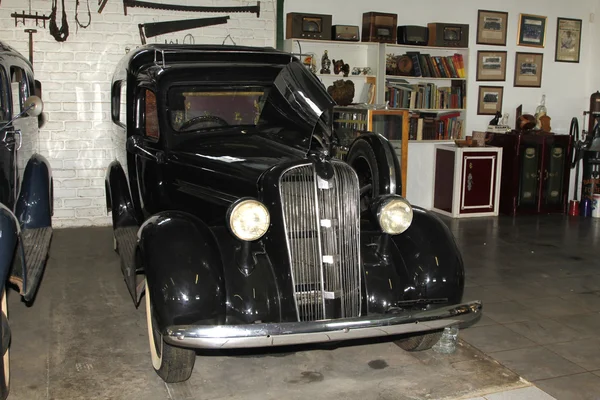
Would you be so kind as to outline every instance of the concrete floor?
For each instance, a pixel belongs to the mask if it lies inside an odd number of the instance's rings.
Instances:
[[[11,354],[11,399],[278,399],[284,397],[288,399],[434,399],[484,396],[489,399],[550,399],[534,387],[514,391],[509,395],[485,395],[493,392],[530,385],[521,375],[558,399],[595,399],[600,397],[600,341],[593,336],[600,324],[600,277],[593,245],[600,241],[600,221],[575,221],[562,217],[533,217],[447,220],[463,251],[467,270],[467,290],[464,299],[484,299],[484,318],[476,325],[459,333],[463,341],[456,355],[443,356],[433,352],[407,353],[386,342],[357,343],[332,350],[313,348],[287,348],[269,352],[236,352],[204,354],[198,357],[192,378],[184,384],[167,385],[152,371],[147,341],[144,310],[134,308],[120,272],[118,255],[112,252],[111,228],[83,228],[56,230],[46,273],[34,305],[26,308],[14,291],[9,297],[9,317],[13,331]],[[507,368],[492,360],[490,356],[505,364]]]

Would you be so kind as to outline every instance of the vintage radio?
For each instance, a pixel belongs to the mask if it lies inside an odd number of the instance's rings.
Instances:
[[[330,15],[299,13],[287,13],[286,30],[286,39],[295,38],[308,39],[327,40],[331,40],[332,26],[332,16]]]
[[[396,43],[397,27],[397,14],[392,14],[373,12],[368,12],[363,14],[362,41],[367,42]]]
[[[428,46],[449,47],[468,47],[469,33],[469,24],[437,23],[429,23],[428,26],[429,33],[428,42]]]
[[[405,26],[398,26],[397,31],[397,43],[400,44],[426,46],[428,42],[428,28],[423,26],[416,26],[409,25]]]
[[[341,25],[334,25],[332,28],[332,36],[333,40],[346,41],[360,41],[359,32],[359,26]]]

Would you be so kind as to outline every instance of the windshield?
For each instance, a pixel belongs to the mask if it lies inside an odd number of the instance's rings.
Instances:
[[[217,87],[203,86],[176,86],[169,89],[168,99],[169,103],[169,118],[171,126],[175,131],[181,132],[194,130],[213,129],[217,127],[249,125],[253,126],[257,124],[261,112],[268,93],[268,88],[263,86],[253,86],[241,85],[228,87],[221,86]]]

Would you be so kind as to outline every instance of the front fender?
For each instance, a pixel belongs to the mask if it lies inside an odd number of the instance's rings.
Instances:
[[[159,329],[163,332],[167,326],[193,324],[199,325],[208,324],[223,324],[225,316],[225,288],[223,278],[223,268],[218,246],[214,236],[208,226],[191,214],[175,211],[160,212],[151,217],[143,224],[138,233],[139,241],[138,256],[145,273],[153,304]]]
[[[20,232],[19,226],[19,222],[11,211],[7,207],[0,203],[0,294],[4,286],[10,272]]]
[[[139,219],[135,212],[134,207],[124,171],[119,161],[115,160],[109,164],[105,178],[105,182],[107,209],[112,212],[113,229],[129,226],[135,226],[139,225],[138,221]]]
[[[464,265],[460,251],[457,246],[453,235],[444,222],[434,214],[420,207],[413,207],[413,221],[408,230],[401,234],[391,237],[401,255],[413,285],[415,298],[434,299],[448,299],[448,304],[456,304],[462,301],[464,286]]]
[[[50,163],[41,155],[33,154],[27,164],[24,173],[20,193],[16,204],[15,213],[23,229],[30,229],[47,227],[51,226],[51,219],[53,212],[53,187]]]

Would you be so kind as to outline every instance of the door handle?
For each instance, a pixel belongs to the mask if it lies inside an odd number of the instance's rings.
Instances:
[[[549,175],[548,170],[544,170],[544,181],[545,181],[547,180]]]
[[[9,147],[14,145],[15,143],[15,135],[18,131],[20,135],[20,130],[6,130],[1,140],[1,142],[5,147],[9,148]]]

